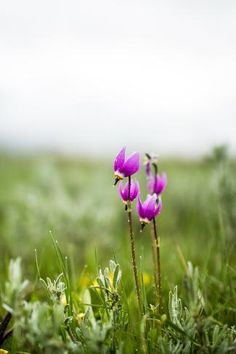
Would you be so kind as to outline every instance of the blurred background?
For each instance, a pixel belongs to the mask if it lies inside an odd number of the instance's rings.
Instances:
[[[11,0],[0,4],[0,120],[0,139],[2,148],[14,149],[18,152],[45,151],[91,155],[110,155],[125,144],[132,149],[153,150],[161,154],[190,156],[205,153],[215,144],[228,143],[236,153],[235,131],[236,95],[236,40],[236,2],[231,0],[221,1],[173,1],[135,0],[123,1],[103,0],[69,1],[43,0],[39,2]]]
[[[130,268],[126,216],[117,192],[113,186],[113,158],[121,147],[126,145],[129,153],[136,149],[142,153],[153,151],[160,155],[160,169],[168,173],[168,187],[163,197],[164,209],[157,222],[162,240],[162,255],[165,284],[172,284],[182,272],[180,254],[207,269],[217,269],[222,242],[232,245],[235,240],[235,186],[236,166],[234,158],[236,151],[236,88],[236,1],[182,1],[124,0],[48,1],[11,0],[0,3],[0,169],[0,260],[2,268],[10,257],[22,256],[28,273],[35,274],[34,249],[38,250],[41,272],[55,272],[56,262],[47,262],[55,258],[49,230],[58,239],[65,253],[70,256],[72,266],[79,272],[85,264],[93,270],[96,262],[104,264],[108,259],[116,257],[125,270]],[[150,272],[149,230],[140,234],[138,220],[134,217],[138,247],[142,256],[141,264],[146,271]],[[142,197],[145,197],[145,174],[141,170],[139,175],[142,185]]]

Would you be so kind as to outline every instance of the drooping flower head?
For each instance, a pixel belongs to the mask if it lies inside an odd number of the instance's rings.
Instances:
[[[147,153],[144,155],[146,156],[144,161],[145,171],[147,176],[150,176],[151,172],[151,156]]]
[[[160,197],[159,197],[155,194],[151,195],[148,195],[146,199],[143,203],[141,201],[139,197],[138,199],[137,206],[137,210],[140,220],[141,224],[144,225],[149,223],[160,213],[162,206],[162,201]]]
[[[155,154],[150,155],[146,153],[145,170],[146,170],[147,180],[147,187],[150,194],[154,194],[154,192],[158,196],[165,190],[167,183],[167,177],[166,173],[159,174],[158,171],[158,161],[157,156],[153,155]],[[153,169],[153,174],[152,171],[152,167]]]
[[[135,181],[131,180],[130,191],[130,196],[129,193],[129,182],[126,182],[123,189],[123,184],[121,181],[119,184],[119,193],[121,197],[121,198],[126,205],[129,199],[131,202],[139,195],[140,189],[138,181]]]
[[[126,148],[125,147],[120,150],[114,161],[114,172],[116,180],[115,179],[115,184],[121,179],[128,177],[134,174],[139,170],[140,164],[140,157],[139,153],[135,152],[132,154],[127,158],[125,158],[125,152]]]
[[[151,175],[151,168],[153,167],[156,175],[158,172],[158,156],[152,153],[152,154],[145,153],[145,162],[144,160],[145,169],[147,177]]]
[[[165,190],[167,183],[167,177],[166,173],[161,173],[163,174],[151,175],[151,174],[148,176],[147,187],[150,194],[154,194],[154,193],[158,196]]]

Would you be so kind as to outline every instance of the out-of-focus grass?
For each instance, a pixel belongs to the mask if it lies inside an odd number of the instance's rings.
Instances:
[[[126,353],[137,352],[139,345],[143,345],[141,352],[157,352],[157,348],[162,353],[183,352],[196,352],[200,347],[203,352],[235,352],[235,335],[236,307],[235,297],[236,265],[235,251],[236,237],[236,163],[219,154],[223,149],[214,151],[213,158],[192,161],[182,160],[161,160],[159,169],[168,173],[168,186],[163,195],[163,211],[157,219],[158,232],[161,237],[161,262],[163,291],[164,317],[152,310],[152,304],[156,303],[152,274],[152,257],[149,225],[141,232],[134,205],[134,222],[139,268],[142,272],[145,285],[142,289],[146,297],[144,318],[138,319],[132,275],[129,240],[127,226],[127,216],[117,190],[113,185],[112,161],[79,159],[52,156],[17,157],[0,154],[0,283],[5,283],[10,258],[21,257],[24,277],[31,280],[27,293],[27,303],[17,299],[16,280],[20,280],[19,260],[10,264],[10,269],[15,270],[11,282],[1,288],[2,301],[0,319],[10,310],[4,302],[7,296],[16,300],[13,315],[16,325],[13,338],[5,345],[12,350],[25,345],[38,353],[38,348],[45,349],[50,343],[49,353],[55,352],[54,345],[58,342],[58,352],[62,352],[61,345],[71,345],[76,343],[76,354],[82,342],[87,348],[85,352],[95,352],[90,350],[95,344],[98,353],[100,346],[109,346],[101,352],[114,352],[114,346]],[[116,299],[117,321],[111,325],[115,332],[107,332],[107,341],[99,337],[108,324],[105,319],[102,304],[98,305],[98,301],[90,286],[94,283],[98,269],[107,266],[112,258],[120,264],[122,272],[122,291],[114,292],[112,300]],[[76,317],[86,307],[82,299],[89,286],[97,326],[93,320],[90,324]],[[64,309],[57,288],[53,290],[47,277],[57,278],[63,271],[68,304]],[[46,293],[39,283],[37,269],[48,282],[50,291],[55,291],[55,303],[44,302]],[[140,171],[137,177],[140,181],[142,199],[146,194],[146,184],[144,171]],[[185,309],[181,310],[177,296],[176,283]],[[26,341],[21,343],[22,335],[17,332],[17,328],[24,328]],[[57,315],[61,314],[51,328],[48,319]],[[58,248],[53,239],[58,240],[63,254],[57,257]],[[78,341],[72,338],[84,332],[85,337]],[[168,307],[168,290],[172,290],[171,300]],[[68,258],[69,268],[65,266],[63,255]],[[100,287],[105,297],[110,293]],[[38,265],[35,261],[35,248],[37,252]],[[188,260],[197,268],[193,269]],[[44,332],[47,327],[51,334]],[[67,310],[69,317],[65,320]],[[72,276],[69,282],[68,273]]]
[[[58,269],[49,231],[53,233],[73,265],[75,278],[79,276],[85,264],[91,271],[96,271],[96,262],[103,267],[110,258],[116,258],[121,265],[128,277],[130,277],[130,254],[126,215],[117,191],[113,186],[112,161],[76,159],[51,156],[17,157],[2,155],[0,159],[1,178],[0,183],[0,245],[1,279],[5,277],[4,270],[9,258],[21,256],[27,273],[32,277],[36,272],[34,258],[34,249],[37,249],[42,274],[55,274]],[[161,256],[164,286],[167,290],[182,278],[183,271],[177,247],[181,250],[184,258],[207,270],[221,271],[217,268],[219,253],[215,251],[221,246],[221,237],[222,229],[219,220],[221,210],[215,190],[215,166],[205,160],[192,161],[174,160],[161,160],[160,169],[168,173],[168,186],[163,196],[163,210],[158,219],[158,230],[161,237]],[[142,234],[139,230],[138,219],[135,215],[135,227],[141,267],[147,272],[151,272],[150,236],[147,227]],[[141,179],[142,197],[145,198],[146,188],[144,171],[140,171],[137,177]]]

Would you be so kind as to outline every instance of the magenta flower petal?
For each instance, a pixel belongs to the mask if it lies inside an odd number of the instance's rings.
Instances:
[[[132,201],[136,198],[139,193],[140,189],[138,181],[134,181],[136,182],[131,182],[130,195],[130,200]]]
[[[128,197],[128,188],[125,188],[125,186],[123,190],[123,183],[121,181],[119,184],[118,190],[122,200],[125,201],[127,201]]]
[[[158,195],[162,193],[165,189],[167,184],[167,176],[164,172],[162,175],[157,175],[157,176],[154,186],[154,192]]]
[[[128,183],[129,182],[125,183],[124,189],[123,192],[123,197],[125,201],[127,201],[129,196],[128,193],[129,195]]]
[[[126,182],[123,189],[123,187],[122,181],[121,183],[120,181],[119,185],[118,190],[122,200],[125,202],[127,202],[130,196],[130,200],[131,201],[132,201],[136,198],[139,193],[139,183],[136,181],[131,181],[130,191],[130,195],[129,197],[129,184],[130,183]]]
[[[130,176],[134,174],[139,170],[140,162],[140,158],[139,153],[135,152],[126,160],[125,161],[122,167],[119,169],[120,171],[124,176],[125,177]]]
[[[146,209],[150,203],[153,203],[153,196],[149,194],[150,195],[147,195],[146,199],[143,204],[143,207]]]
[[[147,187],[149,191],[151,194],[156,193],[158,197],[165,189],[167,184],[167,175],[164,173],[160,175],[159,174],[155,176],[150,175],[148,178]]]
[[[155,212],[155,208],[156,204],[157,196],[155,193],[154,195],[150,197],[152,198],[147,199],[148,201],[145,206],[145,208],[146,218],[151,221],[154,217]]]
[[[146,175],[149,176],[151,175],[151,165],[150,161],[148,161],[145,163],[145,167]]]
[[[150,174],[148,177],[147,184],[147,188],[150,194],[153,194],[154,192],[155,177]]]
[[[162,203],[160,197],[157,205],[157,195],[155,194],[153,195],[148,195],[143,204],[140,199],[141,198],[138,198],[137,207],[137,211],[139,215],[141,223],[142,222],[147,223],[154,219],[160,212],[161,211]]]
[[[126,147],[123,147],[117,155],[114,161],[114,171],[117,171],[121,169],[124,163],[125,159],[125,155]]]
[[[163,199],[159,198],[158,203],[155,210],[154,214],[154,218],[155,217],[160,214],[162,207],[162,200]]]
[[[137,211],[140,218],[141,219],[145,219],[145,211],[143,207],[142,203],[139,197],[138,198],[137,204],[136,208],[137,206]]]

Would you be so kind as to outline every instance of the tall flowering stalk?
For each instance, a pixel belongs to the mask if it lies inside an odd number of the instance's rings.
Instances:
[[[153,157],[148,154],[146,154],[147,159],[146,164],[147,183],[147,187],[150,193],[156,201],[157,206],[156,208],[157,210],[159,205],[159,212],[160,212],[162,205],[160,194],[165,190],[167,183],[167,177],[165,173],[159,174],[158,169],[157,158]],[[153,260],[154,266],[154,277],[159,307],[162,308],[161,284],[161,273],[160,250],[160,238],[157,231],[156,217],[158,213],[149,221],[152,221],[152,233],[151,231],[152,241]],[[153,168],[154,172],[152,175],[152,169]]]
[[[157,273],[157,282],[156,286],[157,292],[157,296],[160,309],[162,306],[162,297],[161,292],[162,294],[161,279],[161,273],[160,254],[160,238],[158,235],[157,231],[157,227],[155,218],[153,219],[152,230],[152,244],[154,249],[154,253],[156,249],[156,258],[154,254],[156,264],[155,266],[154,264],[155,270],[156,275]]]
[[[155,219],[161,211],[162,207],[162,201],[160,197],[158,198],[155,193],[152,195],[148,195],[146,199],[142,204],[141,200],[138,197],[137,210],[139,216],[141,224],[141,231],[144,227],[144,226],[150,223],[153,223],[152,241],[153,260],[154,270],[154,278],[157,295],[158,300],[158,304],[161,305],[161,284],[160,261],[160,257],[159,246],[156,229],[156,224]]]
[[[135,174],[139,170],[140,164],[140,158],[139,154],[135,152],[126,159],[125,156],[125,148],[122,148],[118,154],[115,159],[114,164],[115,185],[121,180],[122,180],[128,176],[128,180],[123,189],[122,182],[120,182],[119,187],[119,192],[122,199],[125,204],[125,209],[127,210],[128,218],[129,232],[131,249],[132,263],[133,272],[137,299],[140,310],[142,309],[141,296],[140,287],[137,268],[136,254],[134,234],[133,230],[132,211],[132,203],[134,199],[138,196],[139,192],[139,186],[138,182],[132,181],[131,176]]]

